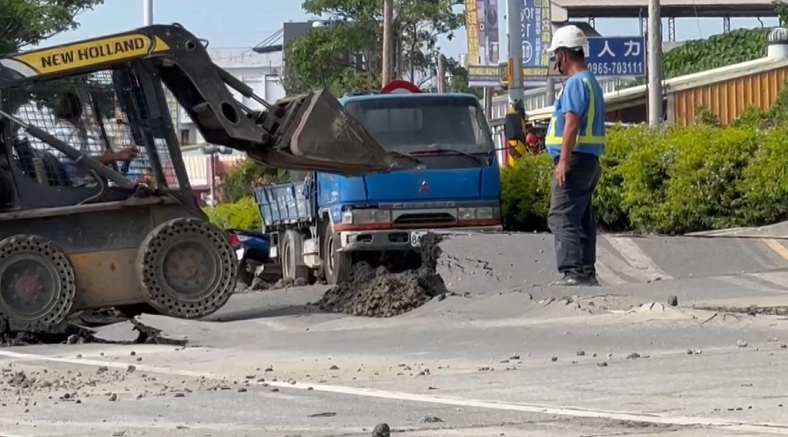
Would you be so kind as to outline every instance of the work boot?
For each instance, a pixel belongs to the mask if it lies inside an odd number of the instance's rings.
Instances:
[[[592,270],[592,271],[587,272],[587,276],[588,284],[586,285],[593,286],[601,286],[601,285],[597,278],[596,272]]]
[[[560,280],[553,283],[552,285],[559,286],[589,286],[593,285],[588,275],[581,274],[574,272],[565,272],[564,277]]]

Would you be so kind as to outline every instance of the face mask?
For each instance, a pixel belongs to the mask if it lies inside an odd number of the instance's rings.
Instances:
[[[564,62],[565,58],[565,54],[560,52],[555,54],[555,64],[557,69],[561,75],[565,75],[566,74],[563,67]]]

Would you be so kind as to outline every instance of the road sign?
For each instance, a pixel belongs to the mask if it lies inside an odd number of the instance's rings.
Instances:
[[[586,56],[589,70],[599,77],[642,77],[646,75],[646,37],[634,36],[632,37],[605,37],[589,38],[588,52]],[[474,86],[498,86],[502,83],[508,83],[511,72],[508,62],[498,66],[490,67],[469,66],[469,85]],[[560,76],[552,65],[548,67],[533,66],[525,64],[523,68],[523,76],[526,82],[546,78],[547,72],[551,75]]]
[[[498,24],[497,5],[500,0],[465,0],[466,29],[468,33],[468,61],[470,65],[468,69],[469,85],[473,87],[498,87],[507,82],[507,63],[498,63]],[[518,7],[522,22],[521,33],[523,48],[523,74],[526,81],[536,79],[543,80],[548,76],[547,68],[549,61],[545,50],[550,42],[552,31],[550,0],[521,0],[522,8]]]
[[[546,77],[549,63],[548,55],[546,50],[550,43],[552,36],[551,3],[549,0],[524,0],[521,12],[521,36],[523,43],[523,65],[527,72],[532,72],[531,76]]]
[[[646,38],[639,36],[631,37],[611,37],[589,38],[589,48],[586,58],[589,70],[598,77],[625,76],[641,77],[646,75]]]
[[[421,91],[416,85],[411,82],[406,81],[402,80],[394,80],[382,88],[380,92],[382,94],[393,94],[416,93],[421,93]]]

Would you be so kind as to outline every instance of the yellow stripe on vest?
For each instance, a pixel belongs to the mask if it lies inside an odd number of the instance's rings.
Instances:
[[[605,136],[593,136],[593,127],[595,116],[595,95],[591,82],[587,79],[582,79],[589,93],[589,107],[587,115],[587,125],[584,133],[578,133],[576,145],[605,145]],[[563,137],[555,135],[557,120],[554,119],[545,138],[545,145],[561,146],[563,142]],[[557,99],[560,99],[563,92],[563,88],[558,94]]]

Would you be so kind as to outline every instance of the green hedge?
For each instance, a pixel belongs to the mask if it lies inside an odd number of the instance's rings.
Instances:
[[[255,202],[252,197],[244,197],[237,201],[230,203],[221,203],[214,207],[206,207],[203,210],[207,215],[211,222],[223,229],[259,230],[261,227],[261,219]]]
[[[608,130],[606,154],[601,161],[603,172],[594,200],[599,223],[603,229],[619,231],[630,230],[653,233],[678,234],[694,231],[740,226],[754,226],[788,219],[788,128],[780,127],[766,130],[742,124],[738,127],[697,126],[686,128],[621,127]],[[502,169],[502,209],[505,225],[513,230],[545,230],[552,174],[552,165],[547,155],[530,155],[523,158],[513,167]]]

